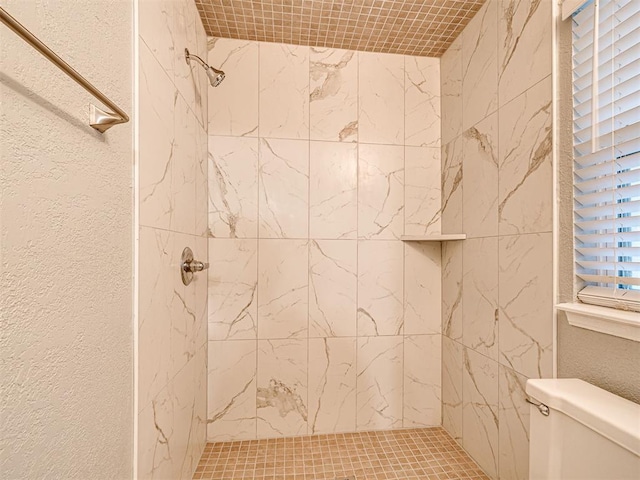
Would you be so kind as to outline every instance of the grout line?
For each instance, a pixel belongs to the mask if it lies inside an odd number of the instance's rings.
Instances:
[[[141,40],[139,29],[139,2],[133,2],[133,88],[135,93],[133,101],[133,166],[132,170],[133,178],[133,214],[132,237],[133,242],[132,261],[132,323],[132,382],[131,386],[133,391],[132,414],[132,469],[131,476],[132,480],[138,480],[139,476],[138,472],[140,463],[140,416],[139,412],[140,400],[140,337],[139,333],[140,317],[140,240],[142,228],[140,224],[140,123],[140,70],[141,66],[140,45]]]
[[[209,134],[209,136],[218,137],[244,138],[248,139],[255,138],[264,138],[270,140],[287,140],[310,141],[331,144],[341,144],[348,145],[361,143],[363,145],[390,146],[400,147],[401,146],[405,146],[404,143],[385,143],[369,142],[329,140],[325,139],[310,139],[294,137],[284,137],[272,136],[262,137],[258,135],[242,135],[220,134]],[[438,149],[441,147],[436,146],[422,145],[409,145],[407,146]],[[457,136],[463,135],[461,134]]]
[[[257,216],[256,229],[256,309],[255,336],[255,367],[254,376],[256,407],[254,413],[255,424],[254,429],[254,438],[258,439],[258,416],[257,401],[259,362],[258,363],[259,353],[259,334],[260,312],[260,298],[259,294],[260,288],[260,212],[260,188],[261,146],[260,127],[261,79],[260,70],[261,50],[259,42],[256,47],[258,52],[257,59],[257,85],[258,91],[257,114],[257,144],[257,165],[256,212]]]
[[[496,289],[496,302],[497,318],[494,319],[495,323],[495,345],[497,369],[498,377],[496,383],[498,404],[496,413],[498,420],[497,430],[495,463],[496,471],[496,475],[500,477],[500,423],[499,419],[500,413],[500,338],[500,318],[501,314],[500,291],[500,237],[500,222],[500,213],[496,211],[496,216],[498,237],[496,241],[496,278],[497,282]],[[496,156],[497,172],[496,189],[497,187],[496,198],[497,202],[496,209],[500,203],[500,172],[501,168],[500,151],[500,121],[502,106],[501,108],[500,81],[501,77],[500,64],[500,35],[496,33],[496,54],[497,58],[496,67],[497,88],[496,96],[497,100],[496,119]],[[498,6],[496,13],[496,21],[498,23],[500,6]]]
[[[356,405],[354,419],[354,431],[358,431],[358,411],[359,413],[358,400],[359,396],[358,391],[358,364],[360,339],[359,324],[359,313],[358,313],[360,298],[360,253],[359,249],[360,245],[359,235],[360,203],[360,193],[359,189],[360,183],[360,88],[360,54],[356,51],[354,55],[356,63],[356,114],[357,118],[356,149],[356,223],[355,227],[356,249],[355,269],[356,271],[355,326],[356,341],[355,342],[355,357],[354,361],[355,375],[355,399]]]
[[[306,370],[307,376],[307,386],[306,390],[307,396],[306,400],[307,412],[307,435],[309,432],[310,406],[309,402],[310,378],[309,374],[310,358],[310,327],[311,267],[311,235],[310,231],[311,223],[311,217],[310,213],[311,203],[310,195],[311,185],[311,101],[310,97],[311,89],[311,48],[306,46],[307,56],[307,150],[308,154],[307,161],[307,207],[306,211],[307,221],[307,271],[306,275],[307,287],[307,328],[306,332],[307,342],[307,366]]]
[[[406,317],[406,287],[405,283],[406,273],[406,254],[408,246],[402,242],[402,328],[402,388],[400,396],[401,400],[401,424],[405,427],[405,385],[406,373],[405,368],[406,340],[406,327],[405,323]],[[403,221],[402,230],[404,236],[406,227],[406,150],[406,88],[407,66],[407,56],[403,56],[403,101],[402,105],[403,109],[403,203]]]

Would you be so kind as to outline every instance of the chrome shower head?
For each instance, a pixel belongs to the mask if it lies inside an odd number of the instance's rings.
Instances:
[[[210,66],[206,63],[199,57],[196,55],[190,54],[188,49],[185,47],[185,59],[188,65],[193,57],[203,68],[204,68],[209,79],[210,83],[212,87],[217,87],[225,78],[225,73],[222,71]]]
[[[206,70],[206,73],[210,81],[212,87],[217,87],[225,78],[225,74],[224,72],[213,67],[209,66]]]

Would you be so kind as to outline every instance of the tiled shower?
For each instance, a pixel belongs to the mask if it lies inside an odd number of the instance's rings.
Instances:
[[[488,0],[442,58],[438,58],[206,37],[193,5],[140,3],[140,125],[152,118],[156,135],[141,136],[141,262],[175,264],[186,242],[210,264],[207,280],[199,276],[191,289],[150,268],[141,270],[155,290],[141,293],[140,337],[154,338],[147,349],[141,341],[140,475],[146,477],[192,472],[206,442],[283,438],[293,436],[443,426],[492,478],[526,478],[528,465],[528,412],[524,397],[525,380],[551,375],[551,38],[551,9],[549,3]],[[186,69],[182,58],[162,55],[168,45],[177,51],[183,44],[228,75],[224,83],[212,90],[199,70]],[[463,241],[412,241],[406,238],[443,233],[467,234]],[[168,163],[146,162],[145,158],[168,158]],[[164,323],[145,321],[149,315],[166,319]],[[167,303],[152,300],[161,296],[174,299]]]
[[[440,244],[403,244],[401,235],[439,232],[440,164],[440,79],[438,59],[212,38],[209,43],[209,62],[235,73],[235,78],[209,94],[209,319],[208,440],[217,441],[439,425],[441,414]]]
[[[525,379],[551,376],[552,303],[551,252],[551,5],[547,2],[488,1],[441,59],[210,38],[209,62],[237,72],[239,79],[209,93],[209,314],[208,440],[216,441],[438,425],[442,423],[492,478],[526,478],[528,467],[528,410],[524,395]],[[438,233],[466,233],[467,240],[441,243],[400,241],[401,236]]]

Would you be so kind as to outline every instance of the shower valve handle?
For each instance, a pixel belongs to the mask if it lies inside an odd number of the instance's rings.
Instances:
[[[192,250],[188,247],[185,247],[182,253],[180,268],[181,278],[184,285],[188,285],[194,280],[194,273],[202,271],[209,268],[209,263],[207,263],[195,260]]]
[[[188,261],[183,262],[182,267],[184,271],[193,273],[202,271],[209,268],[209,263],[198,261],[193,260],[189,262],[186,262]]]

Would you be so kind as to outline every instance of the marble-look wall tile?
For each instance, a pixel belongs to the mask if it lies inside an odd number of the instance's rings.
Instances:
[[[207,253],[206,238],[177,233],[173,236],[175,240],[171,251],[169,277],[172,284],[172,291],[170,296],[171,320],[170,331],[165,333],[169,337],[170,351],[164,353],[169,355],[170,361],[169,373],[171,377],[184,367],[195,355],[199,347],[203,346],[207,339],[206,334],[206,317],[202,314],[206,304],[206,296],[196,297],[196,293],[201,287],[201,283],[207,283],[207,278],[203,275],[195,276],[193,281],[188,287],[183,284],[180,275],[176,274],[181,261],[182,250],[189,245],[196,259],[206,257]],[[196,302],[203,302],[199,306]]]
[[[144,45],[140,45],[141,51],[144,47],[149,50],[160,64],[169,77],[173,82],[173,75],[175,56],[175,42],[173,33],[174,27],[174,6],[175,2],[172,0],[139,0],[139,19],[138,23],[139,31],[139,35]],[[148,111],[141,108],[141,113]]]
[[[403,427],[408,428],[431,426],[440,426],[442,418],[441,401],[441,368],[442,352],[441,345],[442,341],[440,335],[413,335],[404,337],[404,369],[403,400],[404,404],[403,413]]]
[[[226,72],[230,76],[218,86],[209,90],[209,135],[258,136],[258,58],[259,46],[257,42],[222,38],[210,38],[209,43],[208,63],[217,68]]]
[[[197,73],[196,77],[198,82],[195,87],[196,105],[193,110],[200,125],[205,131],[208,131],[208,99],[211,88],[210,81],[204,69],[196,69]],[[195,53],[201,58],[207,60],[208,58],[208,38],[198,9],[194,2],[189,0],[185,0],[189,5],[190,13],[195,19],[195,43],[192,47],[191,53]],[[193,50],[195,45],[195,52]]]
[[[442,242],[442,333],[448,337],[455,340],[462,341],[463,327],[462,321],[463,317],[463,249],[462,242],[454,242]]]
[[[402,399],[403,377],[403,336],[382,336],[380,337],[359,337],[357,343],[357,431],[399,428],[402,426],[402,415],[403,403]]]
[[[207,100],[204,90],[210,88],[208,81],[203,81],[207,73],[195,62],[187,63],[186,58],[185,48],[189,48],[190,53],[197,55],[202,58],[206,57],[206,50],[199,52],[197,29],[203,28],[195,3],[188,0],[174,0],[173,31],[175,46],[174,73],[174,82],[181,95],[199,123],[204,126],[207,121],[205,116],[206,110],[203,105]]]
[[[442,152],[441,200],[441,227],[443,233],[461,233],[463,229],[463,139],[460,135],[443,147]]]
[[[403,244],[399,239],[404,234],[420,235],[441,232],[440,72],[438,59],[259,43],[226,39],[209,39],[209,63],[226,71],[229,78],[219,87],[210,90],[209,237],[210,250],[209,346],[226,358],[209,360],[230,376],[235,361],[246,363],[230,391],[214,366],[211,370],[209,387],[219,403],[208,410],[210,439],[243,439],[258,438],[439,424],[440,406],[441,258],[440,244]],[[455,152],[459,177],[446,184],[453,198],[450,213],[461,201],[462,150]],[[461,305],[453,308],[460,339],[462,335]],[[256,364],[255,382],[242,393],[250,378],[252,358]],[[457,284],[461,293],[461,262]],[[462,85],[461,62],[457,81]],[[255,388],[254,403],[247,399]]]
[[[356,238],[357,232],[357,145],[325,142],[311,142],[310,146],[309,217],[309,233],[311,238],[328,239],[337,239]]]
[[[291,339],[287,340],[258,340],[257,398],[257,438],[279,437],[306,434],[308,421],[307,361],[308,355],[307,340]]]
[[[138,457],[138,467],[137,478],[146,480],[172,478],[179,478],[172,454],[173,434],[173,411],[170,394],[166,385],[149,403],[143,406],[138,417],[138,436],[139,440]]]
[[[199,382],[203,365],[206,365],[204,351],[202,348],[198,356],[194,357],[150,402],[142,408],[138,419],[139,425],[139,449],[138,478],[146,479],[189,478],[195,470],[204,446],[205,411],[202,407],[204,398],[203,382]]]
[[[171,205],[172,209],[170,229],[174,231],[195,234],[196,215],[195,202],[196,162],[195,162],[197,150],[196,146],[197,136],[196,131],[197,123],[192,111],[181,95],[177,95],[174,112],[174,124],[175,138],[172,151],[171,196]]]
[[[494,360],[498,360],[498,236],[479,239],[468,239],[463,242],[463,313],[462,317],[463,331],[463,344],[468,347]]]
[[[418,146],[440,147],[440,60],[437,58],[405,56],[405,78],[404,82],[405,90],[405,145]]]
[[[209,235],[216,237],[241,238],[256,238],[258,227],[258,138],[250,138],[215,136],[209,136],[209,165],[208,169],[209,197]]]
[[[350,142],[357,142],[358,136],[358,52],[353,51],[316,47],[311,47],[310,52],[310,139],[315,140]]]
[[[309,209],[309,145],[306,141],[261,138],[259,152],[259,232],[261,238],[308,238]]]
[[[209,192],[208,183],[208,167],[209,163],[208,154],[208,139],[207,132],[202,126],[198,125],[196,129],[195,182],[195,234],[201,236],[209,236],[208,222],[209,200],[208,196]]]
[[[500,426],[499,439],[499,477],[503,479],[527,480],[529,472],[529,404],[525,401],[528,397],[526,393],[526,378],[520,375],[512,370],[501,365],[499,371],[499,422]]]
[[[494,113],[463,133],[463,177],[470,179],[464,186],[462,194],[463,198],[463,229],[468,238],[498,235],[498,114]]]
[[[172,200],[172,165],[174,157],[174,111],[177,92],[171,80],[143,41],[140,45],[139,66],[140,73],[139,92],[140,111],[139,158],[140,221],[141,225],[167,229],[171,226],[173,213]]]
[[[404,235],[425,235],[441,231],[440,207],[441,195],[440,173],[441,169],[441,153],[440,148],[424,147],[414,147],[406,146],[405,150],[404,229]]]
[[[208,297],[209,309],[208,332],[209,340],[250,339],[255,339],[257,334],[257,240],[209,239],[209,260],[210,266],[208,270],[209,292]]]
[[[463,434],[462,445],[472,456],[491,478],[497,478],[498,460],[498,363],[470,349],[464,348],[463,386]]]
[[[309,340],[309,413],[308,434],[344,432],[354,432],[356,427],[356,338],[313,338]]]
[[[207,391],[208,383],[207,379],[208,373],[208,349],[206,342],[199,349],[194,360],[194,375],[192,382],[195,387],[195,397],[193,401],[193,411],[191,421],[191,433],[188,438],[190,451],[189,458],[190,462],[189,471],[184,471],[183,475],[189,476],[193,474],[199,462],[207,442],[207,417],[208,407],[207,403],[208,399]]]
[[[207,138],[206,107],[208,90],[205,73],[201,68],[191,69],[184,60],[184,47],[188,45],[192,53],[206,58],[206,36],[194,3],[188,0],[166,1],[140,2],[138,22],[141,37],[139,62],[140,80],[138,87],[140,132],[138,137],[140,184],[139,278],[138,373],[139,421],[137,439],[138,459],[137,478],[191,478],[206,441],[207,309],[207,275],[196,276],[189,287],[182,284],[178,271],[182,250],[189,245],[198,259],[207,261]]]
[[[403,233],[404,221],[404,150],[403,146],[379,145],[361,145],[359,147],[358,172],[358,238],[399,239]]]
[[[357,262],[357,242],[346,240],[311,240],[309,246],[309,337],[343,337],[356,335]]]
[[[395,241],[359,241],[358,248],[358,304],[357,331],[359,336],[398,335],[403,334],[403,273],[404,251],[402,243]]]
[[[256,435],[256,362],[257,351],[256,341],[250,340],[236,340],[232,341],[210,341],[208,347],[208,396],[207,439],[212,442],[250,439],[254,439]]]
[[[202,348],[206,349],[208,338],[208,297],[209,293],[208,284],[208,274],[202,274],[200,275],[195,275],[191,285],[192,287],[188,295],[192,297],[190,300],[194,303],[195,319],[195,323],[192,334],[195,345],[196,351]],[[196,259],[209,259],[209,238],[202,236],[193,236],[191,247]]]
[[[147,406],[172,377],[170,352],[171,310],[171,300],[173,296],[173,286],[171,265],[175,248],[175,234],[164,230],[142,227],[140,231],[140,250],[146,254],[140,256],[139,271],[139,300],[138,349],[139,361],[138,370],[139,382],[138,391],[140,407]]]
[[[505,104],[544,78],[552,73],[552,2],[536,0],[498,0],[498,28],[499,88],[500,106]]]
[[[452,43],[448,49],[440,59],[441,81],[441,144],[446,144],[462,133],[462,82],[463,74],[462,51],[462,35],[459,35]]]
[[[295,337],[306,337],[308,328],[308,242],[304,240],[266,240],[258,241],[259,254],[258,267],[258,339],[283,339]]]
[[[553,309],[552,280],[552,233],[541,234],[501,237],[499,243],[499,337],[500,363],[530,378],[543,378],[552,376],[552,338],[553,334],[552,321]]]
[[[442,298],[441,279],[441,245],[437,242],[407,242],[404,246],[404,335],[429,334],[441,334],[441,303]]]
[[[498,0],[488,0],[478,12],[464,30],[462,34],[462,53],[463,75],[462,90],[463,130],[468,129],[497,109],[498,105],[498,99],[497,18]]]
[[[269,43],[259,43],[259,70],[260,93],[259,104],[259,125],[261,137],[304,139],[309,139],[309,47]]]
[[[459,442],[462,440],[462,418],[463,410],[462,405],[463,383],[463,347],[458,343],[443,335],[442,338],[442,425],[453,438]]]
[[[525,377],[549,377],[552,372],[552,246],[552,117],[551,113],[552,23],[551,3],[537,0],[488,0],[441,59],[442,131],[442,231],[447,233],[464,232],[468,238],[463,242],[445,242],[442,247],[443,305],[443,339],[443,426],[460,442],[491,477],[509,479],[528,478],[528,410],[523,396]]]
[[[366,52],[360,52],[358,56],[359,60],[359,141],[363,143],[374,143],[402,145],[404,141],[404,57],[400,55],[383,54]]]
[[[550,76],[505,106],[500,109],[499,146],[499,227],[501,235],[552,231],[552,158],[553,140],[552,117],[552,84]]]

